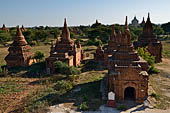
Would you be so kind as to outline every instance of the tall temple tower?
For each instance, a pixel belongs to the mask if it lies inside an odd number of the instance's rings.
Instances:
[[[148,50],[152,56],[155,56],[155,62],[157,63],[163,61],[161,60],[162,56],[162,45],[160,41],[159,42],[156,36],[153,32],[153,30],[152,23],[151,23],[149,14],[148,13],[148,17],[146,22],[143,28],[143,32],[142,33],[139,37],[137,42],[135,44],[136,49],[138,47],[148,47]]]
[[[75,44],[73,40],[70,38],[70,34],[69,30],[67,26],[66,19],[65,19],[64,23],[64,27],[63,27],[61,40],[57,39],[56,44],[54,45],[52,44],[51,48],[50,55],[46,60],[46,65],[48,74],[49,73],[53,73],[55,72],[54,63],[56,61],[60,61],[64,62],[70,66],[76,66],[80,65],[80,64],[83,59],[83,50],[82,50],[80,42],[77,44]]]
[[[18,25],[17,30],[16,35],[15,35],[13,43],[11,45],[8,50],[9,52],[9,53],[5,58],[5,62],[6,60],[7,66],[8,68],[12,67],[21,66],[27,66],[31,64],[32,64],[33,61],[31,60],[32,56],[31,48],[27,43],[27,42],[20,29]]]
[[[115,97],[116,101],[123,101],[127,98],[131,98],[135,100],[136,102],[141,103],[143,102],[146,97],[147,99],[148,93],[148,81],[149,77],[147,73],[148,69],[148,65],[146,61],[142,59],[134,49],[131,39],[130,31],[128,27],[127,21],[127,17],[126,16],[125,28],[124,26],[124,31],[119,33],[117,36],[117,46],[117,50],[116,48],[114,52],[113,50],[112,56],[108,59],[108,70],[107,83],[108,92],[112,92],[111,91],[115,93]]]

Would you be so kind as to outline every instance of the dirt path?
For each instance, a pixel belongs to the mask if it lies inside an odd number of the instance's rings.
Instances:
[[[157,69],[161,70],[161,71],[165,72],[170,75],[170,59],[164,58],[163,58],[161,63],[159,63],[155,65]]]
[[[64,104],[60,104],[60,105],[51,106],[50,108],[50,112],[47,113],[68,113],[66,112],[71,113],[170,113],[170,110],[163,110],[148,108],[143,107],[143,105],[139,105],[130,109],[129,109],[125,111],[120,111],[114,108],[107,107],[103,105],[98,109],[100,110],[94,111],[86,111],[82,112],[84,111],[78,111],[80,112],[71,109],[67,107],[66,108]]]

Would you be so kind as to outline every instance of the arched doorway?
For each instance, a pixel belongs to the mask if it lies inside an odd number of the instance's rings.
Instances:
[[[135,100],[136,96],[136,93],[135,88],[131,87],[127,87],[124,91],[124,99],[129,99],[127,100],[131,99],[129,100]]]

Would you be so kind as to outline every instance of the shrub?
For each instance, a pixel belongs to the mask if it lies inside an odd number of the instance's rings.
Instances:
[[[67,64],[60,61],[56,61],[54,64],[56,74],[57,73],[68,75],[76,75],[81,73],[80,70],[79,70],[75,67],[71,66],[73,67],[68,66]]]
[[[149,66],[149,73],[158,73],[159,71],[155,68],[154,63],[155,65],[155,57],[154,56],[150,56],[152,55],[148,52],[147,47],[145,48],[138,48],[137,51],[140,56],[145,60],[148,62]]]
[[[102,45],[102,41],[100,40],[98,40],[94,39],[96,40],[91,40],[89,39],[86,43],[85,45],[89,46],[93,45],[98,46],[99,44]]]
[[[79,105],[79,109],[85,111],[86,109],[87,111],[89,107],[88,107],[86,102],[84,102]]]
[[[125,105],[122,105],[120,106],[116,109],[123,111],[125,111],[127,109]]]
[[[160,95],[156,94],[157,93],[153,93],[152,92],[151,97],[154,97],[157,101],[160,97]]]
[[[90,60],[86,62],[83,66],[82,71],[85,72],[86,71],[97,70],[99,67],[98,63],[92,60]]]
[[[34,57],[37,61],[38,60],[39,63],[44,57],[44,54],[42,52],[38,51],[37,51],[34,56],[33,59]]]
[[[67,91],[71,90],[73,87],[72,83],[65,80],[60,80],[62,81],[57,81],[57,82],[54,89],[56,90]]]

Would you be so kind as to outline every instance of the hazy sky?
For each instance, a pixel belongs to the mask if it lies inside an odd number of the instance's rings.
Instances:
[[[63,25],[64,18],[67,18],[68,25],[72,26],[73,25],[88,25],[94,23],[96,19],[105,24],[124,23],[125,17],[127,14],[129,22],[133,19],[135,14],[140,22],[142,21],[142,17],[147,17],[147,13],[150,12],[151,19],[153,23],[162,23],[169,22],[170,20],[170,0],[0,0],[0,26],[4,23],[8,26],[13,26],[25,24],[23,25],[28,26],[37,26],[42,25],[47,26],[45,25],[52,26],[59,26]]]

